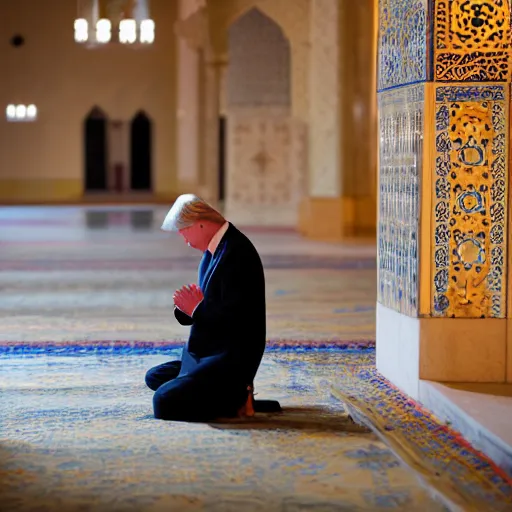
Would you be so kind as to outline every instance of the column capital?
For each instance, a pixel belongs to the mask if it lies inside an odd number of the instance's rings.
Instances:
[[[205,49],[208,45],[208,22],[206,8],[202,7],[185,19],[175,22],[174,27],[175,33],[188,44],[191,49],[198,50]]]

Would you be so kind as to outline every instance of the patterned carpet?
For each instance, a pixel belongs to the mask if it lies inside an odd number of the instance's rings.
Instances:
[[[267,279],[268,351],[256,384],[260,397],[278,398],[286,408],[282,415],[262,416],[253,421],[206,425],[159,422],[151,417],[151,392],[142,384],[145,370],[176,355],[189,331],[175,322],[172,313],[172,293],[180,285],[195,281],[199,255],[156,229],[165,210],[44,209],[0,209],[0,510],[9,511],[249,511],[373,511],[377,510],[444,511],[446,500],[464,510],[512,511],[510,479],[459,439],[456,434],[400,395],[375,373],[373,344],[375,329],[375,247],[304,242],[294,233],[247,230],[263,257]],[[364,422],[370,419],[375,432],[353,425],[347,410]]]
[[[173,353],[145,355],[125,349],[101,355],[81,355],[69,347],[65,354],[57,355],[9,354],[0,355],[2,400],[0,404],[1,423],[0,430],[2,510],[17,511],[74,510],[217,510],[222,511],[313,510],[317,511],[344,510],[444,510],[380,440],[350,422],[340,405],[320,383],[333,369],[324,365],[310,365],[308,373],[302,370],[302,356],[292,351],[276,352],[267,357],[257,382],[259,395],[279,399],[286,408],[282,415],[258,417],[257,421],[207,425],[171,423],[154,420],[151,415],[151,392],[143,384],[145,369],[177,356]],[[354,351],[346,351],[347,358],[354,358]],[[373,356],[358,352],[365,359]]]
[[[166,210],[101,210],[73,208],[0,208],[0,289],[0,341],[37,341],[135,340],[150,341],[174,339],[184,341],[189,330],[178,325],[171,314],[173,290],[196,280],[200,253],[185,246],[179,236],[161,233],[157,227]],[[334,341],[373,340],[375,331],[375,299],[376,293],[375,248],[357,245],[345,246],[304,241],[296,233],[264,232],[248,229],[248,233],[260,252],[265,266],[267,288],[268,338],[276,340],[315,340]]]
[[[172,312],[172,294],[175,289],[197,279],[196,270],[153,271],[122,271],[118,270],[98,271],[70,271],[62,270],[49,272],[0,271],[0,341],[52,341],[121,340],[126,339],[151,341],[170,339],[185,340],[189,331],[175,322]],[[300,340],[367,340],[375,338],[375,305],[371,295],[374,289],[375,270],[341,271],[319,270],[266,270],[267,286],[267,334],[269,339]]]
[[[374,349],[290,350],[276,347],[266,357],[256,384],[259,396],[279,399],[284,407],[282,415],[259,415],[252,421],[229,421],[206,425],[155,421],[151,414],[151,392],[142,384],[145,371],[150,367],[178,356],[180,351],[156,343],[128,345],[60,345],[59,352],[40,353],[43,348],[28,343],[14,351],[4,345],[0,351],[2,401],[0,405],[0,492],[6,511],[53,510],[236,510],[408,510],[429,511],[446,510],[446,503],[458,505],[461,510],[508,511],[512,506],[512,480],[450,430],[395,390],[374,371]],[[346,414],[355,408],[377,425],[383,425],[385,440],[350,421]]]

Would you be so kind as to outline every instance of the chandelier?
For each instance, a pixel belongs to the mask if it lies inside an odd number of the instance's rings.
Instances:
[[[90,47],[99,47],[114,43],[132,46],[141,46],[153,44],[155,37],[155,22],[150,18],[149,5],[149,0],[77,0],[77,17],[74,22],[74,42]]]

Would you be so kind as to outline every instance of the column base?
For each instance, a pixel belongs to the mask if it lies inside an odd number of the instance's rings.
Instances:
[[[371,197],[360,198],[346,197],[331,198],[325,197],[308,197],[301,202],[299,213],[299,232],[304,236],[315,240],[332,241],[355,238],[360,239],[372,239],[373,243],[376,235],[376,205],[375,198]]]
[[[488,319],[415,318],[409,317],[377,303],[377,369],[390,381],[413,398],[419,399],[419,380],[428,380],[442,382],[472,382],[505,383],[507,370],[507,319]]]
[[[420,319],[406,316],[377,303],[376,320],[376,365],[379,372],[397,387],[414,399],[419,399],[419,371],[420,349]]]

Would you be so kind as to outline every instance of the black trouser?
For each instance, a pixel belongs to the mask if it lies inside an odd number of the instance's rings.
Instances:
[[[198,374],[194,374],[178,377],[181,367],[181,361],[172,361],[155,367],[149,370],[146,375],[146,383],[155,393],[153,400],[154,414],[157,419],[184,421],[210,421],[220,417],[234,417],[247,399],[247,390],[245,386],[228,385],[227,383]]]
[[[157,391],[160,386],[178,377],[179,373],[181,369],[181,361],[172,361],[152,368],[147,372],[145,377],[145,381],[148,387],[154,391]]]
[[[238,411],[245,403],[248,397],[247,386],[235,386],[194,375],[178,377],[181,367],[181,361],[172,361],[150,369],[147,373],[145,379],[147,386],[155,392],[153,399],[154,414],[157,419],[184,421],[209,421],[221,417],[231,417],[236,416]],[[254,401],[255,412],[278,412],[282,409],[277,401],[263,400]]]

